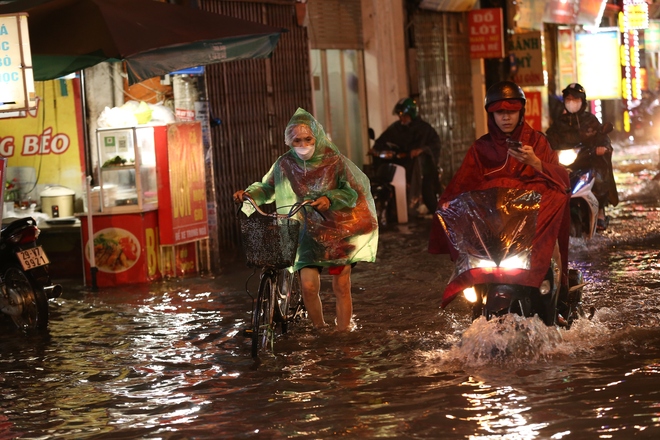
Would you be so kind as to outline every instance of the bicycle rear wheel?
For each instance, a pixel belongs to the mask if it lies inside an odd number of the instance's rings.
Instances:
[[[267,349],[269,344],[274,336],[274,325],[273,321],[277,287],[274,279],[275,277],[268,274],[264,274],[261,279],[257,296],[254,306],[252,320],[252,357],[256,358],[260,349]]]
[[[288,323],[293,321],[298,318],[301,313],[304,309],[300,276],[298,271],[292,273],[287,269],[279,271],[278,280],[278,303],[275,311],[282,324],[282,333],[286,333],[288,329]]]

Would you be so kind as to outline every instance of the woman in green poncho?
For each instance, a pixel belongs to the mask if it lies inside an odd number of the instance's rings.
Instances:
[[[378,226],[374,202],[370,192],[370,182],[366,175],[344,156],[327,137],[322,127],[314,117],[303,109],[299,108],[288,123],[285,132],[285,142],[291,149],[278,158],[263,179],[234,194],[234,199],[239,203],[245,191],[260,205],[275,201],[279,212],[286,214],[292,204],[306,200],[315,200],[312,204],[322,215],[310,209],[306,216],[306,227],[302,227],[294,270],[300,270],[304,303],[311,321],[316,328],[325,327],[320,294],[320,274],[323,267],[328,267],[336,300],[337,330],[350,329],[352,313],[351,280],[351,267],[359,261],[375,262],[378,238]]]

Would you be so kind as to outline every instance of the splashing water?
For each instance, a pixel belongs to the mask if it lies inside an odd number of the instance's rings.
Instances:
[[[539,317],[525,318],[515,314],[509,314],[501,318],[488,321],[483,317],[476,319],[462,334],[456,344],[439,354],[443,361],[473,368],[497,365],[504,367],[515,367],[543,362],[559,357],[568,357],[581,353],[592,352],[595,347],[602,346],[604,338],[611,337],[611,332],[606,331],[606,326],[597,319],[591,320],[585,318],[576,320],[572,328],[568,330],[552,326],[546,326]]]
[[[477,318],[463,334],[460,343],[450,352],[451,356],[471,366],[480,366],[495,363],[505,364],[534,362],[546,358],[552,353],[556,352],[557,344],[562,342],[561,334],[553,327],[547,327],[538,317],[526,318],[513,314],[509,314],[501,318],[488,321],[483,317]]]

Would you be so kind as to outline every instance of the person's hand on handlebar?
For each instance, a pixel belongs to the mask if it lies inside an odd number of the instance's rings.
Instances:
[[[321,212],[327,211],[330,207],[331,203],[330,199],[326,196],[321,196],[315,200],[309,205],[313,207],[317,210]]]
[[[418,156],[419,156],[425,152],[426,151],[422,148],[418,148],[411,150],[410,153],[409,152],[411,158],[415,158]]]
[[[609,150],[606,146],[599,146],[595,148],[595,152],[597,156],[601,156],[606,154]]]
[[[233,198],[235,203],[242,203],[244,194],[245,194],[249,195],[250,194],[243,190],[238,190],[233,194]]]

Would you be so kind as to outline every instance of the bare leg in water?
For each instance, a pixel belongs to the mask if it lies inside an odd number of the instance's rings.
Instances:
[[[351,290],[351,265],[346,265],[338,275],[333,275],[332,285],[336,300],[337,330],[344,331],[349,329],[353,312]]]
[[[300,270],[303,298],[307,313],[315,328],[319,328],[326,327],[327,325],[324,320],[321,300],[319,295],[320,289],[320,274],[315,267],[305,267]]]
[[[320,289],[320,274],[316,268],[305,267],[300,270],[302,287],[303,298],[308,315],[315,328],[322,328],[327,326],[323,316],[322,302],[319,295]],[[337,330],[342,331],[349,329],[353,312],[351,290],[351,265],[346,265],[338,275],[333,275],[332,285],[336,298]]]

